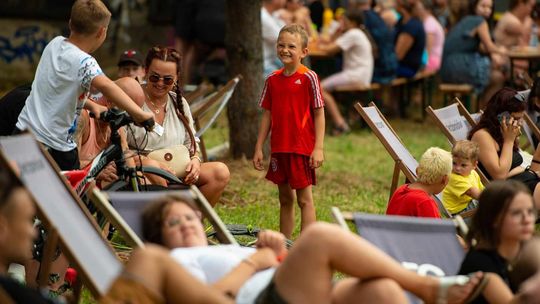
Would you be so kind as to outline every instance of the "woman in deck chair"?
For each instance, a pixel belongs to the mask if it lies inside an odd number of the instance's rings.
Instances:
[[[519,136],[521,133],[521,127],[524,114],[527,107],[527,101],[524,96],[517,91],[509,88],[503,88],[496,93],[489,101],[481,118],[477,125],[469,132],[469,139],[479,145],[479,167],[486,175],[490,179],[496,180],[511,179],[520,181],[527,185],[533,195],[536,206],[536,208],[540,207],[540,176],[538,171],[540,171],[540,149],[537,147],[530,166],[523,165],[523,158],[519,151]]]
[[[180,145],[184,145],[189,151],[190,159],[182,176],[177,172],[186,184],[195,184],[213,206],[218,202],[221,194],[229,181],[230,174],[226,165],[220,162],[209,162],[203,163],[198,154],[199,149],[196,143],[194,124],[188,103],[182,95],[180,79],[181,72],[181,55],[175,49],[158,46],[150,48],[145,61],[146,75],[146,83],[143,87],[146,98],[139,106],[145,111],[154,113],[157,127],[150,134],[142,128],[134,127],[128,133],[128,143],[131,148],[149,153],[157,150],[170,149],[176,150]],[[164,153],[164,161],[171,157],[172,153]]]
[[[166,250],[157,246],[146,246],[145,249],[134,250],[123,272],[110,287],[109,292],[98,302],[102,304],[122,304],[126,303],[139,304],[184,303],[233,303],[230,299],[202,284],[172,259]],[[23,264],[31,259],[35,234],[33,223],[36,209],[29,193],[15,176],[5,168],[0,168],[0,303],[38,304],[45,303],[51,304],[60,303],[47,298],[44,294],[22,285],[7,276],[7,271],[10,264],[15,263]]]
[[[172,195],[163,198],[148,206],[142,214],[143,236],[147,241],[163,245],[171,250],[171,256],[194,275],[217,290],[235,299],[237,303],[361,303],[409,303],[402,289],[409,290],[427,303],[461,303],[471,296],[483,276],[479,273],[470,276],[438,278],[421,276],[400,266],[397,262],[363,239],[334,225],[325,223],[315,223],[300,235],[291,250],[287,252],[283,235],[273,231],[264,231],[259,234],[257,249],[227,245],[208,246],[199,211],[196,207]],[[334,271],[339,271],[351,276],[334,284],[332,280]]]
[[[473,303],[514,303],[517,299],[513,293],[517,291],[519,286],[510,285],[509,265],[518,255],[521,250],[523,243],[532,238],[534,230],[534,225],[536,213],[528,187],[517,181],[494,181],[487,186],[480,196],[478,209],[472,219],[471,226],[466,241],[471,248],[462,263],[459,273],[468,273],[474,271],[484,271],[489,277],[489,281],[481,296]],[[540,252],[536,252],[537,257]]]

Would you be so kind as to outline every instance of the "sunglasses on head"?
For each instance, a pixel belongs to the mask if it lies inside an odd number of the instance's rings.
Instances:
[[[166,85],[170,85],[174,83],[174,81],[175,81],[173,76],[165,76],[161,77],[160,75],[156,74],[151,74],[150,76],[149,74],[148,80],[153,83],[156,83],[160,81],[158,80],[163,80],[163,83]]]

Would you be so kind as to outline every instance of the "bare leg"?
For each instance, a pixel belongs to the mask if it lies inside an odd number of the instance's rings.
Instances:
[[[333,122],[336,127],[343,127],[347,124],[340,112],[340,111],[334,98],[331,93],[323,89],[322,92],[323,97],[325,105],[325,109],[329,114]]]
[[[134,251],[125,269],[127,273],[135,277],[139,278],[146,287],[157,294],[162,295],[166,303],[233,303],[233,301],[194,278],[176,262],[170,258],[167,250],[155,246],[148,246],[144,249]]]
[[[190,83],[190,78],[191,68],[193,64],[195,49],[194,45],[192,42],[176,36],[175,43],[175,49],[181,52],[183,65],[182,70],[182,81],[185,85]]]
[[[538,183],[535,188],[533,193],[534,203],[535,201],[535,206],[537,209],[537,210],[540,210],[540,209],[538,209],[540,207],[540,183]]]
[[[300,235],[283,263],[278,269],[274,278],[278,292],[290,303],[330,303],[333,289],[331,282],[333,271],[336,270],[362,280],[377,278],[387,278],[393,280],[404,289],[413,293],[428,303],[436,302],[439,281],[432,277],[422,277],[411,271],[405,269],[400,264],[365,240],[334,225],[320,222],[311,225]],[[478,279],[473,279],[470,284],[463,287],[453,287],[448,291],[455,303],[464,300],[478,282]]]
[[[307,226],[311,224],[316,222],[316,214],[312,194],[312,187],[311,185],[305,188],[296,190],[298,206],[300,207],[301,215],[301,231],[304,231]]]
[[[357,303],[360,301],[363,303],[386,303],[390,304],[399,303],[408,303],[408,300],[403,290],[395,281],[388,279],[374,279],[360,282],[360,280],[353,278],[350,278],[339,281],[334,287],[332,293],[332,303],[335,304]]]
[[[294,195],[293,191],[288,184],[282,184],[278,186],[279,193],[280,211],[280,232],[284,234],[286,238],[291,239],[294,226]]]
[[[215,206],[218,202],[221,195],[223,191],[229,182],[230,178],[230,173],[228,167],[224,163],[218,162],[210,162],[206,163],[202,163],[198,182],[196,184],[200,190],[212,206]]]

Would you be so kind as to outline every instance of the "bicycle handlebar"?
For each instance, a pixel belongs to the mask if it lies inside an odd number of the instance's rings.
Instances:
[[[127,112],[117,109],[113,108],[100,113],[100,120],[109,123],[112,130],[116,130],[123,126],[125,126],[131,123],[134,123],[134,121]],[[155,122],[153,118],[147,120],[136,124],[140,125],[150,132],[153,129]],[[95,114],[90,111],[90,117],[95,118]]]

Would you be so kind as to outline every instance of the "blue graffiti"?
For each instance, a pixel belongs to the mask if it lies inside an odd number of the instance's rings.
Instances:
[[[17,29],[14,34],[12,40],[4,36],[0,36],[0,58],[8,63],[10,63],[16,59],[26,60],[33,65],[34,61],[35,55],[40,56],[47,44],[54,36],[46,31],[41,31],[39,26],[35,25],[30,26],[23,26]],[[21,41],[15,45],[16,44],[11,41]]]

